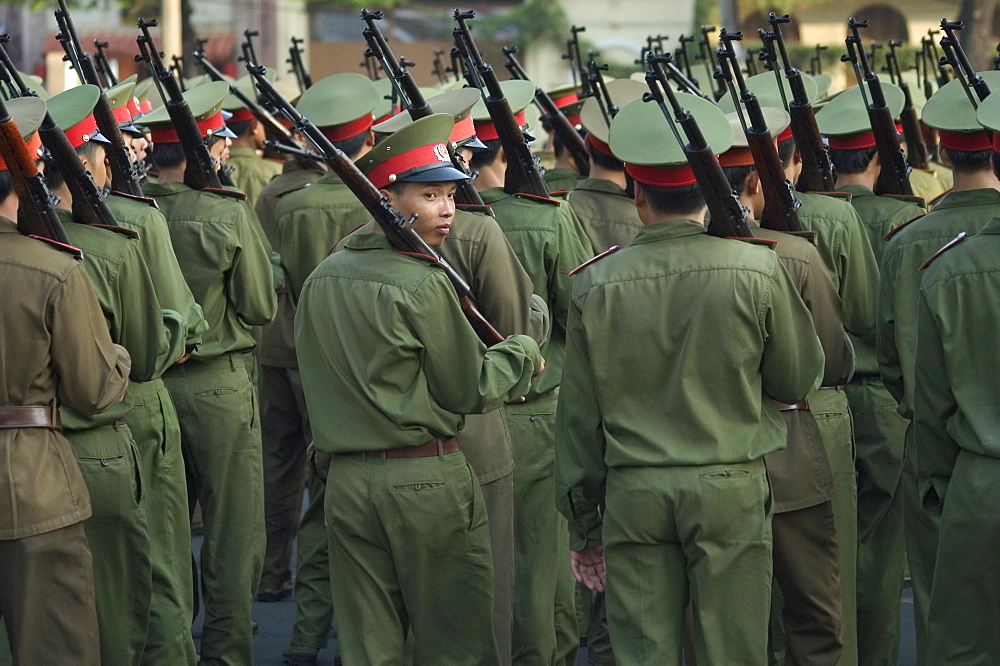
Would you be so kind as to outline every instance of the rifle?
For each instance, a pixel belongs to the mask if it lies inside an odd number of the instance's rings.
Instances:
[[[543,120],[547,122],[555,134],[559,136],[563,144],[572,156],[578,172],[585,177],[589,172],[589,155],[584,141],[580,135],[570,123],[562,111],[545,91],[537,86],[535,90],[534,102],[540,113]],[[517,47],[503,47],[503,52],[507,59],[506,66],[508,70],[515,79],[529,80],[522,66],[516,57]]]
[[[913,195],[908,176],[910,170],[900,146],[899,137],[878,76],[871,68],[862,45],[860,34],[860,28],[868,27],[868,21],[856,21],[852,16],[848,23],[851,33],[846,39],[848,54],[844,57],[852,63],[863,100],[866,105],[881,164],[881,171],[876,185],[882,194]],[[865,92],[865,82],[871,95],[871,102]]]
[[[759,59],[765,63],[765,69],[773,73],[776,83],[776,87],[780,95],[783,109],[788,110],[788,102],[786,94],[778,64],[778,55],[777,50],[774,45],[778,38],[776,32],[758,29],[758,35],[762,43],[762,47],[760,51]]]
[[[412,119],[416,120],[434,114],[409,71],[407,67],[413,64],[403,59],[397,60],[391,50],[377,22],[383,18],[383,12],[372,12],[362,9],[362,17],[366,24],[363,35],[368,43],[370,52],[378,59],[387,75],[391,80],[395,91]],[[473,185],[470,179],[457,185],[456,200],[462,204],[484,205],[480,195]],[[469,169],[449,141],[446,145],[453,167],[468,175]]]
[[[295,76],[299,85],[300,91],[303,92],[312,85],[312,81],[311,76],[305,67],[302,58],[303,51],[300,46],[305,40],[292,36],[289,51],[290,58],[287,61],[292,67],[291,71]]]
[[[921,41],[921,49],[917,51],[916,56],[917,62],[922,65],[922,74],[917,75],[921,78],[925,98],[928,99],[933,95],[934,89],[930,74],[930,66],[929,62],[930,58],[930,47],[928,38],[922,36]]]
[[[115,191],[132,196],[142,196],[140,174],[132,160],[130,150],[126,145],[116,118],[104,90],[94,63],[83,48],[75,29],[65,0],[59,0],[60,8],[54,12],[60,31],[56,36],[65,52],[64,60],[68,60],[77,73],[81,83],[95,85],[100,91],[100,96],[94,110],[94,114],[99,130],[110,143],[107,154],[112,173],[112,187]],[[15,70],[10,75],[19,78]]]
[[[998,42],[996,49],[998,55],[994,59],[994,70],[1000,70],[1000,42]]]
[[[586,74],[587,74],[580,52],[579,38],[578,34],[586,31],[586,27],[573,25],[571,28],[571,38],[567,41],[568,53],[563,55],[571,60],[571,66],[573,70],[573,76],[574,86],[576,86],[578,75],[580,79],[580,97],[584,98],[589,97],[592,93]]]
[[[416,213],[407,219],[400,214],[347,156],[341,151],[312,123],[298,112],[293,105],[278,92],[266,77],[266,68],[246,62],[247,69],[257,82],[258,89],[282,115],[291,122],[296,132],[302,134],[314,145],[322,159],[339,175],[345,184],[372,215],[393,246],[400,252],[428,256],[442,268],[456,290],[463,312],[482,341],[489,346],[504,339],[472,304],[469,297],[470,289],[465,281],[435,248],[428,245],[412,228]]]
[[[761,222],[766,228],[784,232],[798,232],[803,230],[797,214],[797,208],[802,204],[795,198],[791,183],[787,179],[779,159],[774,140],[770,133],[759,102],[753,92],[749,90],[740,70],[736,53],[732,42],[742,40],[742,32],[729,33],[724,27],[720,32],[719,62],[723,76],[734,100],[739,99],[742,104],[736,104],[736,110],[748,143],[761,184],[765,205]],[[746,109],[746,118],[741,106]]]
[[[0,99],[0,153],[11,174],[14,189],[20,201],[18,209],[17,230],[24,235],[45,238],[64,245],[67,251],[73,249],[56,212],[55,206],[58,200],[49,190],[44,178],[35,165],[35,157],[30,154],[19,130],[4,102]],[[79,260],[82,256],[77,249],[73,255]]]
[[[789,15],[779,16],[772,11],[769,16],[775,43],[778,47],[792,99],[788,106],[791,122],[791,129],[797,147],[803,157],[802,168],[798,183],[802,191],[817,191],[830,192],[835,191],[835,175],[827,146],[823,143],[800,71],[792,65],[787,53],[780,25],[790,21]]]
[[[751,47],[746,49],[746,53],[745,60],[747,77],[751,77],[757,75],[758,71],[756,63],[758,54],[764,55],[762,49],[756,49]]]
[[[185,65],[183,56],[176,55],[172,55],[171,59],[173,63],[174,70],[178,73],[178,77],[181,85],[182,92],[187,90],[184,80]]]
[[[682,107],[669,83],[663,64],[672,60],[670,54],[647,55],[647,66],[646,82],[651,91],[643,97],[644,102],[656,101],[683,151],[702,191],[709,209],[710,219],[707,232],[713,236],[749,238],[753,235],[747,223],[748,212],[731,188],[713,151],[705,139],[693,115]],[[687,139],[687,144],[682,139],[676,126],[681,126]],[[667,99],[672,110],[667,108]]]
[[[433,50],[434,57],[433,62],[433,71],[439,82],[441,85],[448,83],[447,77],[441,56],[444,54],[444,50],[438,49]]]
[[[196,190],[209,189],[222,189],[222,182],[215,166],[215,161],[212,157],[180,88],[178,81],[172,74],[172,70],[166,67],[148,29],[157,26],[157,21],[138,18],[138,26],[143,33],[136,38],[140,53],[135,58],[137,62],[146,62],[173,124],[186,158],[186,165],[184,175],[184,184]]]
[[[928,29],[928,38],[927,42],[932,57],[938,68],[937,84],[939,88],[944,85],[952,79],[952,73],[948,71],[946,66],[947,61],[942,61],[937,49],[937,45],[934,41],[934,35],[940,34],[940,30]]]
[[[963,77],[963,85],[967,91],[971,89],[975,92],[981,102],[991,93],[990,89],[984,78],[977,73],[968,58],[961,44],[955,31],[964,29],[964,22],[951,22],[941,18],[941,27],[947,35],[941,40],[942,50],[945,50],[956,76]],[[975,100],[971,100],[974,107],[979,108]]]
[[[259,36],[259,30],[251,30],[248,28],[244,30],[245,41],[241,43],[241,50],[244,62],[249,62],[258,63],[259,61],[256,55],[252,37]]]
[[[300,146],[285,143],[280,141],[270,140],[265,140],[264,145],[268,148],[305,160],[316,162],[324,161],[322,156],[317,153],[298,147]]]
[[[463,68],[464,64],[461,58],[461,54],[457,47],[453,47],[449,53],[451,64],[450,66],[445,68],[445,72],[454,74],[456,82],[465,77],[465,74]]]
[[[680,47],[678,52],[683,58],[683,67],[687,78],[697,90],[698,86],[698,80],[692,73],[689,55],[687,49],[687,44],[695,42],[697,38],[692,35],[686,36],[682,34],[679,38]]]
[[[477,86],[484,95],[484,101],[504,149],[507,160],[504,190],[510,194],[521,193],[548,198],[548,189],[538,170],[536,161],[505,97],[496,73],[490,65],[484,61],[472,37],[467,21],[475,17],[475,11],[463,11],[455,9],[454,18],[458,24],[453,33],[457,44],[467,63],[467,74],[471,73],[481,85]]]
[[[703,37],[698,42],[701,58],[705,63],[706,70],[708,71],[708,79],[713,80],[717,80],[716,75],[718,64],[715,59],[715,55],[708,38],[708,34],[716,31],[716,27],[702,25],[700,29]],[[725,89],[720,82],[717,88],[713,90],[714,99],[717,101],[725,94]]]
[[[101,75],[103,82],[103,88],[110,88],[116,86],[118,82],[107,58],[105,49],[109,46],[109,42],[102,42],[95,38],[94,43],[96,50],[94,57],[96,70]]]
[[[890,73],[894,72],[897,83],[904,95],[904,105],[900,118],[903,128],[904,138],[907,145],[907,161],[912,168],[926,169],[928,164],[929,156],[918,116],[914,107],[908,82],[903,78],[895,48],[902,46],[902,42],[898,40],[889,40],[889,50],[886,56]]]
[[[608,64],[598,65],[593,59],[589,64],[588,68],[589,72],[588,76],[594,91],[594,96],[601,111],[607,127],[610,127],[611,122],[620,109],[611,99],[601,72],[609,69]],[[654,56],[659,54],[655,51],[650,51]]]

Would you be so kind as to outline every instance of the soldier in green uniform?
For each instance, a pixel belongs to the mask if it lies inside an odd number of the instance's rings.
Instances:
[[[637,101],[623,108],[611,125],[610,145],[636,183],[636,204],[645,226],[630,246],[582,269],[574,280],[556,432],[556,500],[561,512],[570,520],[574,574],[594,589],[604,589],[607,562],[607,610],[614,652],[623,663],[681,663],[683,611],[691,599],[698,663],[765,662],[771,567],[771,500],[763,456],[785,447],[785,427],[773,399],[794,405],[820,385],[824,356],[807,310],[785,270],[771,249],[705,235],[705,200],[658,106]],[[732,143],[733,132],[723,113],[711,103],[694,97],[685,101],[715,152],[723,152]],[[657,511],[636,511],[636,506],[658,507]],[[723,334],[730,343],[713,344]]]
[[[183,355],[187,326],[180,313],[161,307],[152,278],[140,251],[137,233],[127,228],[89,226],[73,214],[74,200],[66,180],[67,166],[56,158],[47,171],[47,182],[60,200],[58,206],[69,240],[85,252],[84,268],[90,277],[113,339],[129,350],[132,359],[131,384],[121,407],[88,419],[64,409],[63,419],[89,488],[94,514],[84,525],[93,551],[102,661],[108,663],[131,663],[142,659],[150,621],[152,586],[152,540],[169,539],[171,535],[150,532],[147,522],[149,492],[138,461],[144,457],[138,447],[152,445],[145,436],[157,428],[156,421],[148,422],[144,410],[134,412],[129,408],[156,390],[148,385]],[[108,184],[111,169],[106,165],[104,137],[98,133],[93,111],[101,92],[96,86],[84,85],[56,95],[48,101],[51,116],[62,128],[99,189]],[[181,633],[169,637],[180,646],[177,652],[193,661],[193,644],[185,651]],[[173,617],[173,630],[183,629],[183,617]],[[135,440],[129,422],[134,422],[143,439]],[[164,542],[156,546],[159,553],[167,549]]]
[[[19,202],[8,166],[0,158],[0,282],[8,287],[0,304],[0,354],[4,369],[0,386],[0,456],[4,461],[0,478],[0,562],[0,617],[5,625],[15,663],[34,664],[99,663],[101,658],[95,602],[93,561],[83,523],[91,517],[91,500],[73,451],[61,430],[56,407],[65,406],[88,418],[109,410],[122,401],[131,365],[127,351],[111,341],[100,306],[81,263],[42,242],[19,235],[15,223]],[[33,97],[8,101],[6,106],[33,156],[42,148],[36,133],[46,111],[45,103]]]
[[[253,212],[242,193],[220,190],[193,190],[182,183],[186,160],[166,110],[162,107],[142,120],[152,131],[154,146],[153,161],[160,171],[159,183],[146,185],[144,192],[154,197],[166,217],[174,250],[185,278],[209,325],[199,346],[185,363],[173,366],[163,377],[178,412],[187,473],[190,505],[201,502],[206,530],[201,560],[204,589],[205,622],[200,648],[201,661],[253,662],[250,609],[260,573],[264,544],[263,491],[259,415],[246,358],[255,345],[249,327],[264,325],[272,319],[276,306],[268,251]],[[229,87],[217,81],[189,90],[184,96],[215,158],[219,160],[227,141],[220,107]]]
[[[995,628],[995,614],[999,604],[995,549],[999,534],[996,513],[998,483],[997,400],[996,373],[989,371],[997,357],[996,345],[986,344],[997,331],[996,308],[983,307],[1000,288],[997,257],[1000,222],[999,215],[986,222],[977,235],[954,241],[934,257],[921,281],[917,325],[916,359],[912,396],[917,476],[923,506],[940,520],[940,532],[928,615],[926,657],[928,663],[996,663],[1000,658],[1000,644]],[[1000,179],[1000,105],[994,94],[980,104],[977,114],[980,124],[993,131],[993,175]],[[960,169],[955,169],[956,187],[960,180]]]
[[[149,382],[133,382],[128,389],[133,406],[129,418],[129,426],[139,452],[150,536],[150,556],[152,567],[152,595],[150,607],[150,623],[143,659],[176,663],[191,663],[196,659],[190,624],[194,605],[190,562],[191,536],[186,479],[176,409],[160,376]],[[140,252],[147,265],[161,307],[180,313],[186,322],[186,349],[193,350],[200,344],[202,335],[208,325],[185,280],[172,247],[166,220],[152,199],[133,197],[112,190],[105,201],[121,226],[135,231]],[[139,112],[133,96],[134,79],[125,81],[105,92],[124,133],[140,131],[132,123],[132,112]],[[64,110],[67,115],[76,114],[76,109]],[[54,110],[53,115],[57,122],[63,122]]]
[[[480,173],[474,182],[485,203],[492,208],[503,231],[532,282],[535,294],[544,300],[551,314],[552,331],[542,350],[548,369],[532,386],[524,402],[504,406],[512,437],[514,464],[515,591],[514,604],[513,661],[572,662],[579,642],[574,600],[575,595],[566,554],[567,528],[552,503],[553,430],[569,300],[569,271],[592,256],[590,244],[568,204],[556,200],[506,192],[503,187],[507,161],[494,126],[482,101],[472,111],[478,136],[489,148],[473,153],[471,164]],[[530,103],[535,90],[530,82],[511,80],[502,83],[506,98],[521,125],[524,110]]]
[[[464,322],[455,293],[444,274],[424,260],[394,252],[383,233],[354,234],[342,250],[324,261],[304,284],[296,321],[296,342],[317,450],[333,454],[326,496],[326,517],[329,524],[333,595],[343,656],[347,663],[386,663],[401,660],[407,625],[413,625],[414,663],[497,664],[499,659],[492,629],[492,573],[486,517],[478,484],[455,439],[465,413],[492,409],[527,392],[530,377],[543,366],[536,342],[527,336],[515,336],[487,350]],[[444,146],[455,124],[451,116],[436,113],[397,132],[358,161],[361,168],[403,216],[419,213],[414,230],[432,246],[440,246],[449,231],[454,211],[454,181],[466,176],[452,167]]]
[[[554,160],[554,166],[545,169],[543,177],[551,193],[569,192],[584,178],[577,170],[572,156],[565,146],[562,140],[543,118],[541,123],[548,136],[547,151],[551,150]],[[579,99],[576,85],[569,85],[558,88],[547,93],[569,122],[578,132],[583,131],[581,112],[585,100]]]
[[[898,411],[907,424],[902,486],[905,520],[906,551],[914,590],[914,608],[918,656],[927,658],[927,619],[938,539],[938,515],[924,506],[918,478],[913,438],[913,392],[917,337],[917,307],[922,274],[920,267],[938,249],[961,232],[975,233],[992,217],[1000,214],[1000,183],[991,168],[991,134],[976,121],[976,112],[958,79],[942,87],[923,107],[923,121],[940,133],[942,158],[954,168],[955,188],[944,196],[932,212],[888,232],[882,264],[878,312],[878,362],[885,385],[899,404]],[[894,631],[893,649],[885,654],[885,661],[894,661],[898,650],[899,627],[897,614]],[[1000,72],[983,72],[990,86],[1000,86]],[[885,613],[889,612],[889,592],[885,592]],[[893,609],[898,602],[898,595],[892,599]]]
[[[829,461],[825,447],[809,402],[778,404],[788,432],[786,449],[765,456],[773,497],[774,514],[772,522],[774,577],[780,589],[780,605],[776,594],[772,596],[772,616],[779,604],[787,657],[792,663],[838,663],[843,649],[839,573],[839,548],[833,508],[833,478]],[[806,240],[750,224],[756,237],[777,241],[775,249],[810,313],[825,356],[823,385],[845,384],[853,372],[854,354],[843,325],[840,299],[815,247]],[[754,219],[761,219],[765,201],[762,184],[736,112],[726,114],[734,130],[734,146],[718,157],[731,186]],[[771,136],[780,139],[791,124],[788,113],[778,108],[763,107]]]
[[[595,255],[614,245],[627,246],[642,226],[630,194],[626,191],[627,181],[623,163],[612,154],[608,145],[608,123],[596,98],[590,98],[585,101],[580,115],[581,121],[587,130],[586,143],[590,159],[589,177],[579,181],[566,197],[589,239]],[[619,108],[640,97],[649,89],[644,84],[628,79],[619,79],[607,83],[608,94]]]
[[[227,119],[227,125],[235,135],[233,139],[226,165],[233,168],[232,179],[238,189],[246,194],[251,205],[255,205],[261,191],[270,180],[282,172],[282,162],[263,158],[262,153],[266,136],[264,127],[232,92],[223,102],[223,109],[233,115]],[[248,74],[235,81],[234,85],[252,99],[256,99],[256,90],[253,78]]]

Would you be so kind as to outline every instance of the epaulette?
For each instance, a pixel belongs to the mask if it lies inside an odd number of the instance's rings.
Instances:
[[[603,258],[619,250],[621,248],[617,245],[612,245],[610,248],[590,259],[569,272],[568,276],[573,276],[586,267]]]
[[[50,239],[42,236],[34,235],[27,235],[29,237],[47,244],[58,250],[69,254],[76,260],[82,260],[83,256],[83,252],[79,248]]]
[[[284,159],[280,159],[271,157],[266,157],[268,158],[263,158],[264,161],[269,162],[273,162],[282,165],[284,165],[285,161]]]
[[[410,256],[422,259],[424,259],[436,264],[440,262],[440,258],[425,254],[422,253],[408,252],[397,250],[396,253],[401,255]]]
[[[783,233],[803,239],[815,246],[818,241],[818,231],[810,230],[804,230],[800,231],[788,231]]]
[[[913,222],[925,216],[926,215],[919,215],[895,227],[888,232],[883,236],[882,240],[889,241],[893,237],[901,230],[905,227],[909,225]]]
[[[525,193],[516,193],[515,196],[525,198],[539,202],[546,203],[552,205],[559,206],[563,204],[560,201],[546,197],[539,196]]]
[[[840,192],[810,191],[809,194],[818,194],[841,200],[847,201],[849,203],[851,202],[853,197],[852,193],[846,192]]]
[[[930,206],[931,210],[937,207],[945,196],[953,191],[953,187],[946,190],[930,201]]]
[[[967,232],[960,232],[956,237],[943,246],[929,258],[920,266],[919,270],[924,270],[932,264],[937,258],[969,237]]]
[[[551,191],[549,193],[549,197],[560,196],[566,197],[569,194],[571,190],[563,189],[559,190]]]
[[[276,195],[276,197],[280,198],[290,193],[300,191],[310,186],[314,183],[306,183],[298,187],[287,190]]]
[[[120,197],[140,202],[148,205],[154,208],[159,209],[157,202],[153,198],[125,193],[123,192],[114,191],[110,194],[114,196]]]
[[[107,230],[116,233],[132,240],[136,240],[140,238],[139,234],[134,230],[118,226],[97,224],[93,224],[88,226],[90,226]]]
[[[461,210],[467,212],[482,214],[492,217],[496,217],[491,207],[485,204],[471,204],[463,203],[461,204],[456,204],[456,210]]]
[[[882,196],[899,200],[909,203],[911,203],[921,208],[926,208],[926,203],[924,199],[920,197],[912,195],[894,194],[884,194]]]
[[[247,199],[247,195],[241,191],[219,188],[204,188],[200,191],[208,192],[229,198],[237,199],[242,201]]]
[[[773,250],[777,247],[778,241],[768,239],[753,237],[724,237],[729,240],[735,240],[745,242],[749,244],[763,246]]]

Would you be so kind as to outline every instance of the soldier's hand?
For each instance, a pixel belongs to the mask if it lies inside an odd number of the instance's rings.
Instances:
[[[575,578],[589,589],[593,591],[601,592],[605,591],[606,571],[602,546],[592,546],[579,551],[571,551],[571,569]]]
[[[538,377],[545,369],[545,359],[542,357],[540,357],[540,363],[536,370],[532,376],[530,381],[535,381]]]

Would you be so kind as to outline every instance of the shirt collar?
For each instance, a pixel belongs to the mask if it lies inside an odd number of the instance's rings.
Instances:
[[[344,243],[344,247],[355,250],[394,249],[385,234],[374,229],[366,230],[360,228],[348,236]]]
[[[862,185],[854,184],[847,184],[837,187],[838,191],[846,192],[851,194],[855,197],[864,196],[875,196],[875,193],[869,188]]]
[[[0,233],[18,233],[17,228],[15,222],[5,217],[0,216]]]
[[[977,205],[991,205],[1000,207],[1000,191],[990,188],[981,188],[977,189],[957,191],[951,190],[944,195],[934,209],[935,210],[954,208]]]
[[[506,193],[502,187],[495,187],[489,188],[480,191],[480,195],[484,203],[488,205],[494,203],[510,196]]]
[[[639,231],[632,243],[634,244],[660,241],[680,237],[707,233],[705,226],[695,221],[686,219],[666,221],[644,226]]]
[[[587,178],[578,182],[574,189],[579,190],[585,190],[612,194],[631,199],[626,190],[622,188],[615,183],[611,181],[604,179]]]

